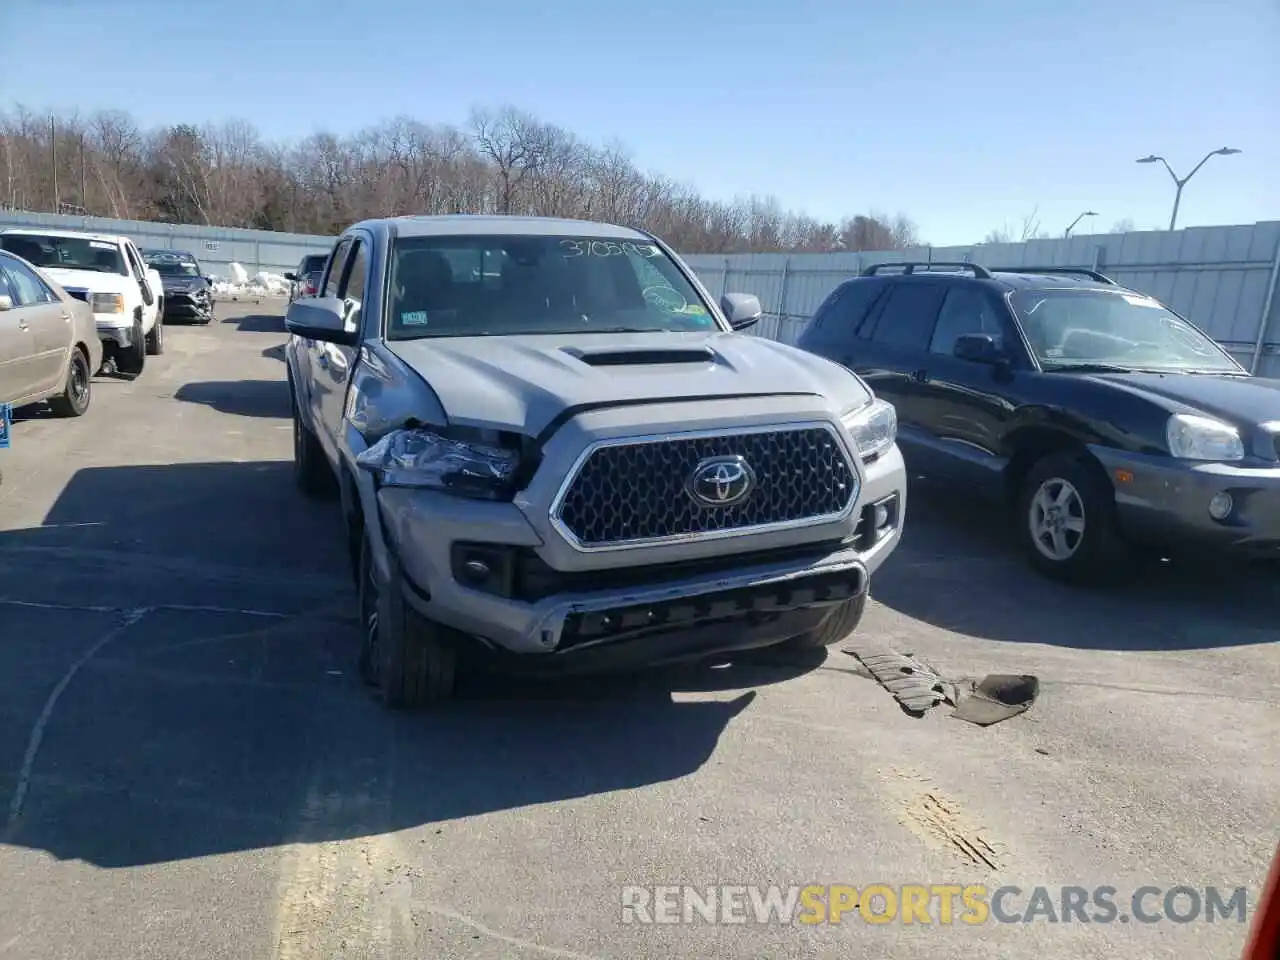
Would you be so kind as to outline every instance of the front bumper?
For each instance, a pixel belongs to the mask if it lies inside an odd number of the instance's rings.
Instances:
[[[169,319],[194,319],[203,320],[211,317],[213,311],[212,300],[208,297],[199,297],[190,293],[165,291],[164,296],[164,318]]]
[[[126,349],[134,345],[134,327],[132,323],[121,319],[121,315],[113,315],[95,314],[95,324],[99,338],[103,343],[120,349]]]
[[[1248,466],[1220,463],[1193,463],[1097,448],[1092,451],[1106,469],[1115,489],[1117,509],[1122,531],[1133,541],[1171,547],[1197,547],[1251,555],[1280,556],[1280,466]],[[1216,519],[1209,514],[1209,501],[1221,494],[1229,494],[1233,509],[1222,519]]]
[[[494,653],[524,655],[560,671],[591,663],[650,663],[772,644],[817,627],[839,604],[867,592],[871,575],[899,543],[906,504],[905,470],[896,447],[864,469],[863,487],[856,510],[844,526],[813,533],[814,539],[784,545],[768,539],[723,544],[714,555],[692,550],[681,559],[670,555],[577,569],[555,569],[545,559],[553,556],[516,504],[464,500],[429,491],[385,488],[376,493],[384,537],[406,579],[405,600],[422,616],[473,637]]]

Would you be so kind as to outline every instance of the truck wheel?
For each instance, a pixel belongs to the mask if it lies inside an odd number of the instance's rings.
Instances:
[[[49,400],[50,409],[57,417],[79,417],[88,410],[91,400],[91,381],[92,373],[87,355],[77,344],[71,351],[64,391]]]
[[[1049,455],[1034,465],[1025,478],[1017,503],[1019,531],[1030,562],[1037,571],[1052,578],[1083,585],[1096,585],[1114,580],[1122,571],[1129,552],[1120,535],[1115,510],[1114,493],[1101,470],[1082,455],[1067,452]]]
[[[864,593],[835,607],[819,627],[788,639],[781,646],[793,650],[815,649],[832,645],[843,641],[857,628],[864,614],[868,594]]]
[[[296,487],[308,497],[319,499],[328,497],[336,488],[335,478],[322,449],[312,430],[305,425],[298,410],[295,397],[293,405],[294,476]]]
[[[145,350],[148,355],[158,356],[164,354],[164,325],[162,313],[158,313],[151,332],[147,334],[145,342]]]
[[[145,365],[146,352],[142,329],[142,323],[140,318],[135,318],[132,331],[131,343],[130,347],[118,349],[115,359],[115,367],[121,374],[135,378],[143,372]]]
[[[385,583],[372,560],[372,549],[367,535],[361,538],[360,587],[361,640],[359,667],[361,678],[376,689],[380,700],[387,706],[395,708],[416,708],[449,699],[455,691],[456,653],[440,627],[422,619],[407,606],[403,598],[401,579],[394,561],[391,575]]]

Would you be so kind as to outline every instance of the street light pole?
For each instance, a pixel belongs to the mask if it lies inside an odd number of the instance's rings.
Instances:
[[[1066,229],[1064,232],[1064,238],[1069,238],[1073,230],[1080,221],[1086,217],[1093,217],[1098,215],[1097,213],[1091,210],[1086,210],[1079,215]]]
[[[1169,231],[1176,229],[1176,224],[1183,188],[1212,156],[1228,156],[1243,152],[1235,148],[1224,147],[1209,152],[1185,177],[1179,178],[1165,159],[1157,155],[1149,155],[1136,161],[1140,163],[1150,163],[1159,162],[1163,164],[1176,186],[1175,197],[1170,222]]]

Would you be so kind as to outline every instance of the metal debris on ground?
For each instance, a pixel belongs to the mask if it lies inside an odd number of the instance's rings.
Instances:
[[[988,726],[1026,711],[1033,703],[1039,692],[1038,678],[1030,675],[989,675],[978,682],[968,679],[947,679],[935,666],[908,653],[900,653],[884,646],[861,645],[845,648],[844,652],[858,660],[878,683],[892,694],[907,715],[919,717],[943,702],[955,708],[950,716],[981,726]]]

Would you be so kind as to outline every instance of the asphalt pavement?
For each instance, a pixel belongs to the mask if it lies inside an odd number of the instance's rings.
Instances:
[[[1125,588],[1092,594],[1045,582],[1028,571],[990,511],[924,483],[913,485],[904,543],[878,576],[860,638],[925,658],[950,677],[1034,673],[1042,690],[1031,711],[985,729],[949,717],[945,707],[912,718],[838,646],[824,660],[748,661],[572,683],[470,682],[458,702],[423,714],[394,714],[378,706],[354,677],[354,599],[333,504],[307,502],[293,490],[281,303],[221,304],[213,327],[170,327],[166,351],[135,381],[98,377],[89,415],[71,422],[30,411],[0,462],[0,957],[205,960],[321,958],[963,958],[1229,958],[1239,955],[1246,927],[1235,919],[1132,917],[1129,894],[1149,885],[1148,910],[1158,915],[1171,887],[1258,892],[1277,841],[1280,770],[1280,593],[1275,572],[1219,565],[1156,567]],[[868,885],[1019,886],[1000,913],[1022,915],[1042,886],[1055,909],[1021,922],[914,921],[869,922],[855,906],[836,924],[724,922],[623,910],[625,888],[676,885],[851,885],[872,916],[890,908]],[[1062,920],[1061,886],[1116,887],[1117,917]]]

